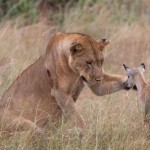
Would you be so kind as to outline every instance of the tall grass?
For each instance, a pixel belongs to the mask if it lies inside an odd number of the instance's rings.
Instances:
[[[146,65],[146,77],[149,78],[150,71],[150,44],[149,7],[149,0],[138,1],[122,0],[113,0],[109,1],[105,0],[89,1],[81,0],[71,8],[66,6],[63,12],[63,18],[61,10],[55,14],[49,13],[49,26],[43,20],[39,21],[35,24],[26,26],[19,26],[24,24],[24,20],[21,16],[13,20],[6,20],[0,23],[0,96],[4,91],[23,70],[41,56],[45,51],[46,46],[51,36],[57,31],[74,32],[81,32],[99,38],[107,38],[112,41],[105,51],[105,59],[104,68],[108,73],[124,74],[122,67],[123,62],[129,66],[137,66],[143,61]],[[15,132],[10,135],[5,134],[3,131],[0,131],[0,150],[42,150],[40,149],[49,150],[113,150],[149,150],[150,146],[149,133],[143,128],[142,116],[139,110],[139,103],[137,99],[136,92],[132,91],[128,92],[124,91],[101,97],[96,96],[86,87],[81,94],[77,103],[77,107],[79,111],[85,119],[87,124],[87,128],[84,132],[84,136],[81,139],[77,130],[67,133],[68,131],[69,122],[63,125],[55,132],[51,132],[49,128],[46,128],[50,138],[46,139],[41,136],[35,135],[29,132]],[[55,20],[60,20],[54,25]]]

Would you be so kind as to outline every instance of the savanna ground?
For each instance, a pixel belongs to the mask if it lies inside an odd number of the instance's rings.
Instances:
[[[50,5],[47,11],[38,12],[36,8],[32,8],[32,3],[28,6],[25,5],[22,13],[17,11],[20,4],[29,4],[28,0],[16,3],[10,7],[12,8],[7,7],[7,13],[0,15],[1,19],[0,28],[0,95],[2,95],[4,91],[23,70],[41,56],[45,51],[46,46],[51,36],[58,31],[73,32],[79,32],[91,35],[97,38],[107,38],[111,40],[110,45],[106,48],[105,57],[104,70],[110,73],[122,74],[126,75],[121,65],[124,63],[130,66],[137,66],[143,61],[146,65],[146,71],[145,73],[147,80],[150,75],[150,19],[150,0],[132,0],[102,0],[88,1],[80,0],[72,3],[72,1],[66,1],[66,5],[59,5],[59,1],[55,1],[54,5]],[[64,124],[55,132],[50,133],[49,139],[45,140],[43,137],[37,136],[29,132],[13,133],[9,136],[4,134],[2,128],[0,132],[0,150],[83,150],[150,150],[150,142],[149,133],[144,130],[142,119],[142,115],[140,112],[139,103],[137,99],[137,93],[134,91],[124,91],[101,97],[96,96],[87,88],[85,88],[77,101],[77,105],[78,109],[85,119],[87,124],[87,128],[81,140],[78,135],[78,131],[75,130],[66,136],[63,136],[67,129],[68,124]],[[45,4],[41,9],[46,9]],[[15,17],[11,17],[12,13]],[[2,3],[0,0],[0,7]],[[28,12],[25,14],[24,10]]]

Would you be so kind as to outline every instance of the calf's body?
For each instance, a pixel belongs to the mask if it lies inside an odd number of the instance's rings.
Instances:
[[[143,64],[141,64],[140,67],[136,68],[130,68],[125,65],[124,66],[124,67],[128,74],[128,79],[125,84],[126,84],[126,86],[130,88],[131,86],[136,85],[138,93],[139,100],[141,103],[143,109],[144,115],[144,123],[149,124],[150,118],[150,84],[146,82],[145,78],[143,74],[145,70],[145,65]]]

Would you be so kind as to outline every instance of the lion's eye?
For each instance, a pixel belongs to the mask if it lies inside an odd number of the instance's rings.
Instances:
[[[86,63],[89,67],[90,66],[92,65],[92,61],[86,61]]]

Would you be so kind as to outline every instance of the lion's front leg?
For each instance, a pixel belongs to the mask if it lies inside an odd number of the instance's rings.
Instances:
[[[127,79],[127,77],[126,76],[116,75],[111,75],[104,73],[104,75],[103,80],[91,85],[88,85],[93,92],[95,94],[99,96],[101,96],[113,93],[119,91],[123,89],[127,89],[126,85],[125,87],[125,82]]]
[[[60,90],[56,89],[54,90],[52,90],[51,93],[55,98],[58,104],[62,110],[63,113],[67,120],[69,119],[72,120],[76,127],[79,127],[80,129],[84,129],[86,125],[84,120],[82,116],[81,116],[77,110],[74,102],[72,97],[70,96],[72,95],[68,95]]]
[[[9,114],[11,115],[7,118],[8,120],[7,119],[8,123],[8,124],[6,128],[12,130],[10,129],[16,127],[14,128],[19,129],[20,127],[24,129],[25,130],[31,130],[36,131],[34,132],[42,135],[44,135],[44,131],[37,125],[35,124],[37,123],[30,121],[32,120],[29,120],[21,116],[13,115]]]

